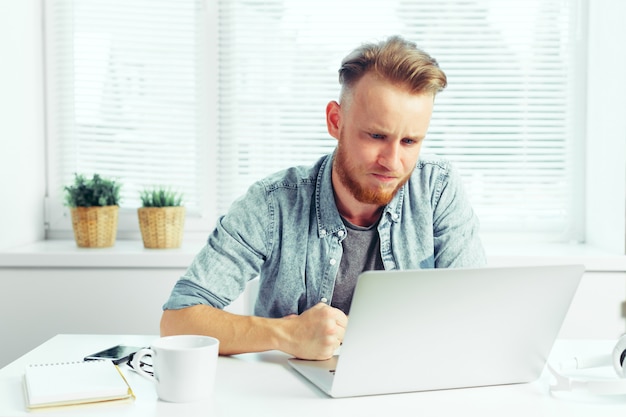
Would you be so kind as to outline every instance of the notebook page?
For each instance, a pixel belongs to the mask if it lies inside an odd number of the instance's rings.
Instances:
[[[118,367],[111,362],[103,360],[99,361],[74,362],[30,365],[25,369],[25,385],[28,408],[84,403],[129,398],[133,394]]]

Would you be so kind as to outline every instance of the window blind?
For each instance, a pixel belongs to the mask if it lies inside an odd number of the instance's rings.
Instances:
[[[484,232],[521,233],[552,240],[581,240],[583,191],[578,166],[583,149],[584,115],[584,66],[579,65],[584,56],[583,0],[422,0],[319,0],[311,3],[298,0],[52,0],[46,3],[47,44],[49,193],[53,212],[61,213],[61,186],[70,182],[74,172],[95,172],[119,178],[124,184],[122,207],[129,210],[139,205],[138,190],[149,184],[165,184],[184,192],[188,211],[213,218],[226,210],[257,179],[290,165],[309,164],[334,149],[336,142],[325,130],[325,105],[339,96],[337,72],[342,58],[359,44],[397,34],[413,41],[436,58],[448,76],[449,86],[436,98],[435,111],[422,153],[435,153],[452,160],[459,169]],[[212,221],[203,221],[201,227],[210,228]]]
[[[142,189],[163,186],[183,194],[188,213],[199,213],[202,209],[201,190],[206,179],[203,163],[207,133],[205,112],[207,104],[205,80],[209,75],[202,53],[208,43],[203,2],[190,0],[177,1],[121,0],[53,0],[46,2],[47,30],[48,135],[53,163],[49,193],[56,207],[62,204],[62,187],[73,182],[74,172],[90,176],[95,173],[115,179],[122,183],[120,206],[128,212],[131,224],[136,225],[136,209],[140,204],[139,194]]]
[[[219,0],[219,84],[220,170],[236,169],[219,188],[219,211],[225,211],[232,200],[256,179],[292,164],[309,163],[334,148],[336,142],[325,132],[324,111],[327,102],[338,97],[337,71],[343,57],[362,42],[381,40],[393,34],[399,34],[415,42],[437,59],[448,76],[449,87],[436,98],[435,111],[423,153],[435,153],[451,159],[460,170],[485,232],[531,232],[555,240],[574,239],[572,223],[579,222],[575,156],[582,148],[580,108],[575,107],[581,100],[576,98],[579,66],[576,46],[580,3],[573,1],[549,0],[542,1],[488,0],[458,1],[355,0],[304,2],[297,0]]]

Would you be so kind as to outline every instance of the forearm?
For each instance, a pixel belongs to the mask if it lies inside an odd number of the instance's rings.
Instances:
[[[258,352],[276,349],[284,350],[286,335],[283,331],[278,319],[270,319],[252,316],[245,316],[233,314],[207,305],[198,305],[176,310],[165,310],[162,316],[160,329],[162,336],[181,334],[199,334],[211,336],[220,340],[220,354],[225,355],[252,352]]]
[[[198,305],[181,309],[164,311],[161,321],[161,336],[181,334],[198,334],[211,336],[220,340],[220,354],[225,355],[273,350],[279,350],[303,359],[328,359],[340,345],[347,325],[347,318],[344,313],[323,303],[320,303],[299,316],[295,315],[274,319],[251,316],[235,315],[216,308],[204,305]]]

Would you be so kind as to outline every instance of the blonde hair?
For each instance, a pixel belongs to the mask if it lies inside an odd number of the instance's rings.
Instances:
[[[416,94],[425,93],[431,93],[435,95],[446,87],[447,83],[446,75],[439,67],[437,61],[425,52],[417,47],[415,43],[405,40],[398,36],[393,36],[384,41],[377,43],[364,44],[345,57],[339,70],[339,81],[342,87],[341,98],[343,99],[349,90],[367,73],[372,72],[390,82],[405,87],[409,91]]]

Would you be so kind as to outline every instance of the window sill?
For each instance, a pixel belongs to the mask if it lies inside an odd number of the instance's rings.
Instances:
[[[172,249],[145,249],[141,240],[122,240],[118,239],[113,247],[107,248],[78,248],[74,240],[46,240],[0,251],[0,268],[110,268],[187,268],[203,245],[205,241],[184,241],[180,248]]]
[[[145,249],[141,241],[135,240],[118,240],[112,248],[78,248],[73,240],[46,240],[18,247],[0,250],[0,268],[187,268],[195,256],[204,245],[204,240],[192,240],[184,242],[180,249]],[[499,266],[583,263],[588,271],[611,272],[626,272],[626,256],[601,250],[584,244],[547,244],[541,245],[520,243],[494,244],[486,243],[489,266]]]
[[[537,265],[554,264],[583,264],[588,272],[626,272],[626,255],[608,251],[586,244],[569,243],[549,244],[519,243],[499,243],[485,243],[489,266]]]

